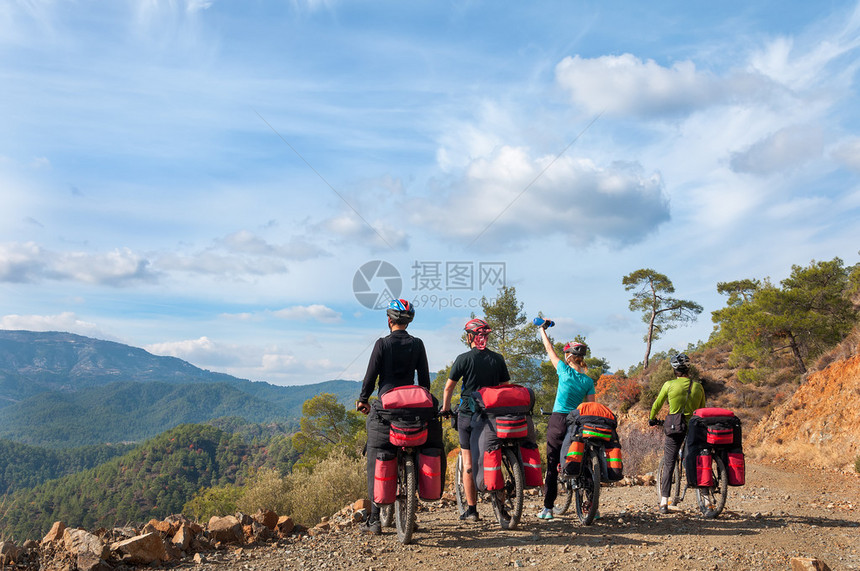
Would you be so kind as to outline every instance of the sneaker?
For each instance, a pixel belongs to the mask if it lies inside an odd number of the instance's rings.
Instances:
[[[465,521],[475,522],[482,521],[476,509],[468,509],[460,516],[460,520]]]
[[[373,535],[381,535],[382,531],[382,527],[381,522],[378,518],[371,518],[371,516],[367,516],[369,517],[363,522],[359,524],[359,528],[362,533],[367,533]]]
[[[662,514],[668,514],[669,512],[668,505],[661,505],[659,508],[659,513]]]
[[[537,517],[540,519],[549,520],[553,519],[554,517],[552,509],[544,507],[538,515]]]

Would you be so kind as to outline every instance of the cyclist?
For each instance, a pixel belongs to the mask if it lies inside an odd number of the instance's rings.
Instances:
[[[664,423],[663,473],[659,475],[661,490],[659,513],[664,514],[669,514],[668,504],[675,464],[678,459],[678,454],[686,434],[686,425],[695,410],[705,406],[705,396],[703,386],[698,382],[692,381],[689,377],[690,358],[685,354],[679,353],[672,357],[670,362],[675,374],[675,378],[664,383],[652,406],[649,419],[649,425],[654,426],[658,424],[656,417],[664,403],[668,399],[670,415],[683,413],[684,420],[683,429],[679,427],[674,434]]]
[[[371,509],[366,519],[359,527],[362,531],[374,534],[381,534],[380,507],[372,502],[374,485],[374,473],[377,454],[383,450],[395,453],[395,449],[389,442],[389,428],[378,415],[379,401],[374,401],[372,405],[368,402],[378,382],[378,396],[395,387],[414,384],[416,373],[419,386],[430,389],[430,379],[426,351],[422,340],[407,333],[406,328],[414,318],[415,312],[413,306],[406,299],[395,299],[390,302],[387,313],[390,334],[377,340],[372,351],[362,386],[356,409],[366,415],[367,447],[367,469],[368,491],[371,502]],[[437,442],[441,448],[442,436],[441,423],[434,419],[428,425],[428,443]]]
[[[587,368],[584,359],[589,348],[583,343],[572,341],[564,346],[564,360],[559,358],[546,333],[547,322],[540,326],[540,335],[547,354],[558,375],[558,385],[554,404],[547,428],[547,443],[546,448],[547,466],[545,485],[544,507],[538,515],[539,519],[553,519],[553,508],[558,492],[558,467],[561,455],[561,449],[567,430],[566,416],[582,402],[595,402],[595,391],[593,379],[586,374]]]
[[[483,319],[473,318],[465,324],[464,328],[470,350],[461,354],[455,359],[443,392],[442,414],[450,413],[452,396],[457,382],[462,379],[461,394],[457,423],[461,457],[463,465],[462,482],[468,507],[459,519],[470,521],[481,521],[477,508],[477,491],[472,469],[471,442],[475,405],[472,393],[483,387],[494,386],[508,382],[510,377],[504,358],[499,354],[487,348],[488,337],[491,331],[489,324]]]

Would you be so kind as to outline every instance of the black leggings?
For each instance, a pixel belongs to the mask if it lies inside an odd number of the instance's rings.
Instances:
[[[670,497],[671,491],[671,482],[675,467],[677,461],[678,463],[678,453],[685,439],[686,434],[676,434],[672,435],[665,435],[663,450],[663,473],[660,475],[661,497]]]
[[[558,492],[558,465],[560,461],[562,445],[567,431],[566,414],[553,412],[550,417],[547,428],[547,443],[546,447],[547,467],[545,482],[545,488],[544,507],[549,509],[553,508]]]

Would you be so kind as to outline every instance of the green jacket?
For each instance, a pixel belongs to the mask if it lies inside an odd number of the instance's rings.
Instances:
[[[688,421],[696,409],[705,407],[705,395],[702,385],[698,382],[693,382],[689,378],[685,377],[679,377],[663,383],[659,393],[652,406],[650,416],[651,420],[655,418],[668,398],[669,405],[669,414],[679,413],[684,403],[687,398],[686,406],[684,411],[685,417]],[[687,390],[691,382],[692,384],[689,397],[687,397]]]

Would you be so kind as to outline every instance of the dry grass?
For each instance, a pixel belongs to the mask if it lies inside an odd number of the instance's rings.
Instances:
[[[806,442],[792,441],[785,443],[778,443],[772,442],[760,444],[753,447],[746,446],[744,451],[748,458],[761,462],[767,462],[773,460],[782,460],[789,459],[803,465],[831,469],[853,469],[853,465],[835,450],[831,448],[813,444]]]
[[[625,476],[643,475],[655,471],[662,452],[663,440],[662,431],[656,428],[647,426],[642,420],[629,420],[625,422],[620,422],[618,431],[622,446],[624,472]]]
[[[294,520],[305,525],[315,525],[322,518],[334,514],[350,502],[367,496],[367,481],[366,462],[364,458],[351,458],[341,451],[335,451],[314,467],[312,472],[305,471],[295,472],[287,476],[286,504],[289,511],[280,513],[289,513]]]
[[[332,515],[351,502],[367,496],[366,461],[362,458],[354,458],[337,449],[310,469],[298,470],[284,477],[280,476],[275,470],[263,469],[246,485],[241,496],[236,503],[237,508],[244,513],[253,513],[260,509],[273,511],[282,515],[290,515],[296,522],[309,526],[315,525],[321,518]]]

